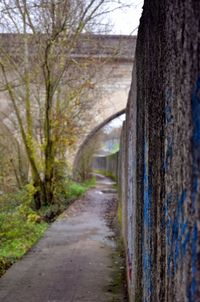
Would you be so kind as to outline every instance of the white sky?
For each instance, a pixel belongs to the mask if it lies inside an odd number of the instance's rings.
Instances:
[[[115,12],[110,13],[110,19],[114,26],[113,29],[112,33],[117,34],[127,34],[127,35],[131,34],[136,35],[137,33],[137,28],[139,24],[139,20],[141,16],[143,3],[145,1],[135,0],[124,0],[120,2],[122,2],[127,4],[131,6],[130,7],[119,10],[113,11]]]
[[[108,134],[111,130],[112,132],[113,126],[115,129],[115,127],[117,128],[122,126],[123,122],[124,121],[126,117],[124,113],[123,115],[122,115],[117,118],[113,120],[105,126],[104,127],[105,132],[108,132]]]

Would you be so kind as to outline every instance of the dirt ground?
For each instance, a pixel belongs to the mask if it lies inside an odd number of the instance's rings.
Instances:
[[[116,193],[112,186],[113,184],[110,180],[104,177],[99,177],[96,188],[89,190],[83,198],[74,202],[50,227],[44,237],[35,247],[31,249],[23,259],[11,267],[7,272],[0,280],[0,301],[5,302],[115,302],[123,302],[127,301],[123,281],[125,266],[119,241],[118,234],[118,229],[116,221],[117,209]]]

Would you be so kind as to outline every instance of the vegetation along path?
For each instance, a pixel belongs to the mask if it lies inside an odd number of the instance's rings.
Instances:
[[[126,301],[124,285],[123,286],[124,268],[124,264],[118,236],[118,228],[116,220],[117,212],[117,208],[116,193],[113,189],[113,184],[108,178],[98,176],[96,187],[88,191],[84,197],[76,201],[61,215],[57,221],[53,223],[42,240],[33,248],[27,254],[22,260],[12,266],[0,280],[0,301],[9,302],[56,302],[60,301],[71,302],[119,302]]]

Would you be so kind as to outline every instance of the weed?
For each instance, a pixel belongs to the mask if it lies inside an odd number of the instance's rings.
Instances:
[[[46,230],[48,225],[44,222],[37,223],[38,221],[30,219],[30,215],[34,216],[38,216],[31,208],[27,206],[27,200],[22,199],[22,192],[19,193],[1,196],[0,203],[0,268],[0,276],[4,273],[7,268],[14,262],[22,257],[32,245],[36,243]],[[22,201],[18,199],[21,197]]]
[[[101,174],[112,179],[114,181],[116,181],[116,176],[112,174],[114,173],[104,170],[98,170],[96,169],[92,172],[99,174]]]
[[[95,186],[95,180],[94,178],[87,181],[82,184],[71,181],[66,181],[65,189],[57,202],[49,206],[44,206],[38,211],[34,210],[33,203],[33,193],[34,195],[33,187],[29,185],[19,192],[0,196],[0,276],[16,261],[22,257],[43,235],[48,226],[48,222],[52,221],[67,208],[71,202],[81,196],[91,187]]]

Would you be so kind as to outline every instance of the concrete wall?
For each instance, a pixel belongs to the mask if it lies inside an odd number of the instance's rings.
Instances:
[[[100,170],[104,173],[108,174],[116,179],[118,178],[118,173],[119,169],[118,168],[118,164],[119,160],[118,159],[119,153],[117,152],[108,156],[99,156],[93,157],[92,168],[93,169]]]
[[[69,55],[69,46],[70,48],[70,57],[78,59],[91,58],[98,58],[99,60],[112,58],[113,60],[122,61],[122,60],[130,62],[134,59],[134,53],[131,48],[135,49],[136,41],[137,36],[119,35],[115,35],[81,34],[76,42],[74,42],[73,46],[68,42],[71,42],[71,36],[66,35],[66,46],[65,44],[66,51],[66,55]],[[24,42],[22,34],[6,33],[0,33],[0,45],[14,58],[23,58],[23,51],[20,50],[23,49]],[[31,56],[35,57],[38,51],[38,47],[44,47],[44,45],[38,45],[38,43],[42,44],[45,36],[37,35],[39,36],[30,34],[28,37],[29,48],[29,52]]]
[[[138,34],[136,53],[136,64],[133,74],[133,81],[128,104],[126,126],[123,133],[125,146],[122,151],[127,156],[121,155],[126,183],[122,183],[122,196],[127,217],[126,228],[126,244],[130,301],[174,301],[200,301],[200,211],[200,2],[195,0],[168,0],[164,1],[156,0],[146,0]]]
[[[94,128],[93,129],[86,137],[85,139],[80,146],[76,155],[73,165],[73,175],[74,179],[79,180],[77,181],[83,180],[81,181],[85,180],[85,176],[86,169],[89,173],[88,177],[90,175],[91,169],[91,157],[95,154],[98,149],[98,144],[96,141],[96,137],[98,137],[98,132],[104,127],[112,121],[121,115],[125,114],[125,109],[122,110],[110,116],[101,123]]]
[[[132,86],[130,91],[127,109],[127,117],[122,134],[122,144],[119,157],[120,161],[119,166],[121,170],[121,199],[123,207],[123,232],[125,241],[127,264],[127,271],[130,301],[159,302],[195,302],[200,301],[200,1],[189,0],[145,0],[144,9],[139,28],[136,51],[136,63],[134,67]]]

